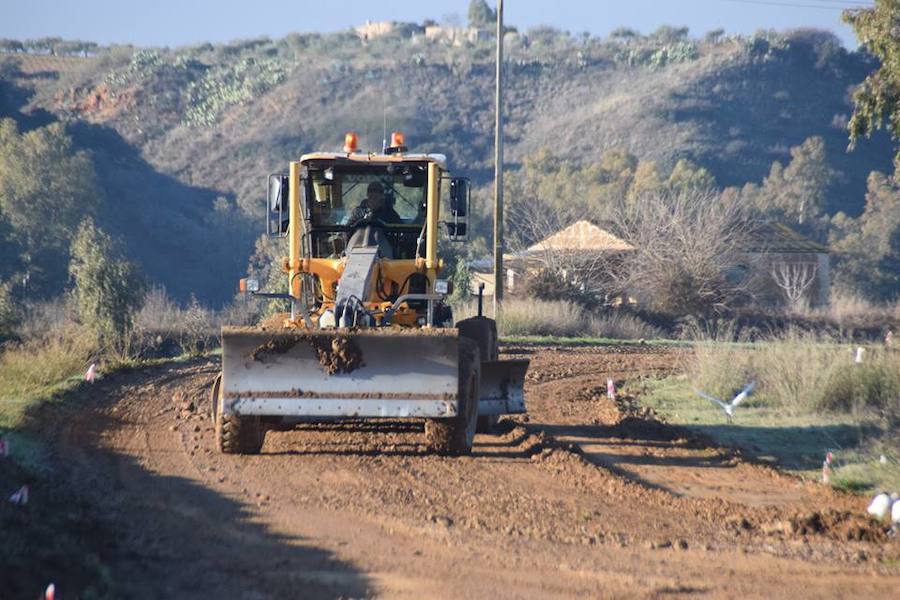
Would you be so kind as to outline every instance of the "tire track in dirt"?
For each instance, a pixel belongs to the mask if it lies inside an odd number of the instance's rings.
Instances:
[[[605,382],[607,355],[622,379],[643,369],[673,369],[678,359],[669,352],[589,349],[574,352],[536,351],[527,389],[530,416],[509,422],[500,436],[478,436],[473,457],[433,457],[425,447],[421,426],[404,423],[307,424],[290,431],[269,431],[261,456],[237,457],[215,454],[206,393],[217,369],[215,362],[174,365],[109,378],[95,386],[83,409],[60,420],[59,462],[122,536],[112,553],[111,569],[130,597],[247,597],[339,597],[490,597],[655,596],[679,593],[703,593],[712,597],[757,596],[778,597],[850,595],[860,590],[881,595],[900,581],[876,565],[887,545],[811,536],[767,535],[760,527],[785,518],[784,508],[751,508],[718,498],[678,496],[606,464],[579,434],[616,456],[625,441],[610,443],[615,425],[590,424],[609,408],[582,393]],[[186,401],[194,403],[193,411],[177,410]],[[663,445],[660,452],[685,452]]]

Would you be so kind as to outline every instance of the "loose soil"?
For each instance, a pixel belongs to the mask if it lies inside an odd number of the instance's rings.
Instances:
[[[889,597],[900,585],[900,542],[863,515],[866,501],[790,477],[659,421],[632,398],[606,399],[606,377],[620,382],[676,371],[681,350],[644,346],[586,348],[504,348],[503,356],[531,358],[526,388],[529,415],[502,421],[498,435],[477,435],[472,457],[434,457],[426,448],[422,422],[367,422],[303,424],[286,431],[268,431],[262,455],[238,457],[217,454],[209,416],[209,388],[219,368],[216,361],[171,365],[109,377],[87,390],[80,410],[41,415],[62,481],[89,505],[105,531],[117,532],[102,555],[121,598],[438,598],[659,597],[694,594],[712,598]]]

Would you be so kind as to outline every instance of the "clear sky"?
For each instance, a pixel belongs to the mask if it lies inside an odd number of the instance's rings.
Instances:
[[[206,41],[217,42],[261,36],[280,37],[292,31],[336,31],[370,20],[422,21],[427,18],[465,23],[468,0],[65,0],[0,0],[0,36],[20,39],[53,36],[107,43],[132,43],[136,45],[177,46]],[[647,33],[661,25],[688,26],[695,36],[720,27],[731,33],[751,33],[757,29],[811,27],[833,30],[849,47],[855,47],[854,35],[840,20],[840,8],[872,5],[871,0],[505,0],[506,22],[523,30],[545,23],[574,33],[586,31],[602,36],[618,26],[625,26]]]

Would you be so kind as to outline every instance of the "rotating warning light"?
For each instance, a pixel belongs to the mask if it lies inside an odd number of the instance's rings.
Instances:
[[[345,137],[344,147],[343,149],[345,153],[350,154],[356,152],[358,148],[358,137],[356,133],[352,132],[346,132]]]

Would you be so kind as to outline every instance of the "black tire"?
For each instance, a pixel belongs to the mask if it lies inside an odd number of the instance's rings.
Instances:
[[[221,375],[218,375],[213,385],[211,401],[212,405],[212,415],[215,425],[216,446],[219,451],[226,454],[259,454],[264,440],[264,433],[258,416],[241,416],[234,414],[224,414],[221,386]]]
[[[465,337],[471,339],[477,343],[479,347],[480,355],[482,361],[494,361],[499,359],[499,353],[498,338],[496,324],[495,320],[485,317],[472,317],[455,323],[461,337]]]
[[[456,326],[459,331],[460,336],[471,339],[477,343],[479,347],[481,359],[487,361],[494,361],[499,359],[499,349],[496,322],[492,319],[485,317],[472,317],[458,322]],[[499,420],[499,415],[484,415],[478,417],[476,429],[477,433],[488,434],[493,433]]]
[[[459,345],[459,360],[458,393],[460,403],[458,414],[452,418],[430,419],[426,420],[425,431],[429,444],[436,453],[447,455],[467,455],[471,453],[478,420],[478,406],[481,362],[478,347],[472,340],[461,338]]]

